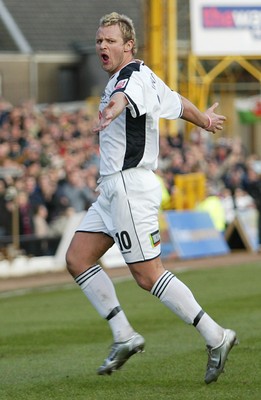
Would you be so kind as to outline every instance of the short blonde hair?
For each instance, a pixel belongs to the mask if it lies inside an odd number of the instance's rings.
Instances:
[[[118,25],[122,33],[123,38],[124,42],[125,43],[132,39],[133,42],[133,47],[132,52],[134,55],[137,51],[137,43],[136,34],[133,22],[130,18],[123,14],[120,14],[116,12],[111,13],[104,16],[100,19],[100,23],[99,27],[104,26]]]

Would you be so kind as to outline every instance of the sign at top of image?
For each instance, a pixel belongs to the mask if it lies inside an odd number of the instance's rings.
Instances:
[[[246,55],[261,56],[261,0],[190,0],[191,36],[192,51],[195,55],[202,56],[207,56]]]

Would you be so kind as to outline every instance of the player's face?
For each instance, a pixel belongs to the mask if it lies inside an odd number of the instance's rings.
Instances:
[[[96,51],[101,63],[103,69],[111,76],[132,60],[132,51],[133,43],[131,40],[125,43],[124,42],[121,31],[118,25],[110,25],[112,26],[100,27],[99,28],[96,35]]]

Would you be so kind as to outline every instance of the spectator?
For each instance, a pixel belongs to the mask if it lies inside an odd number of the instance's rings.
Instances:
[[[224,210],[225,216],[225,228],[226,228],[232,223],[235,218],[236,214],[235,213],[235,206],[234,199],[232,195],[231,190],[225,187],[220,191],[220,199]]]
[[[21,191],[17,193],[17,203],[19,214],[19,229],[20,235],[30,235],[34,234],[33,213],[33,209],[30,203],[29,198],[29,197],[26,191]]]
[[[256,208],[255,205],[254,199],[244,190],[240,188],[236,188],[234,194],[234,199],[235,209],[239,211],[244,211],[250,208]]]
[[[257,170],[256,171],[255,166],[250,164],[248,167],[246,176],[245,185],[245,189],[254,200],[258,214],[257,228],[258,234],[258,238],[259,252],[261,249],[261,176]]]
[[[196,210],[200,211],[204,211],[208,213],[214,225],[217,230],[223,233],[225,230],[226,225],[226,221],[225,210],[224,210],[222,202],[217,192],[213,187],[209,186],[207,186],[207,195],[205,199],[197,205]]]
[[[232,194],[232,196],[234,196],[236,189],[241,188],[244,186],[245,174],[244,170],[240,165],[236,164],[231,167],[225,174],[223,178],[226,187],[230,189]]]
[[[35,208],[40,204],[43,204],[43,200],[41,195],[40,190],[38,186],[36,177],[32,175],[28,175],[26,176],[25,176],[23,181],[24,183],[24,188],[26,191],[29,197],[30,204]]]
[[[220,194],[224,187],[225,187],[224,182],[222,178],[220,169],[217,160],[214,158],[210,158],[207,162],[205,167],[203,170],[205,173],[207,181],[209,185],[210,186],[216,189],[216,191]]]
[[[169,142],[168,138],[165,136],[161,136],[163,137],[160,137],[159,159],[159,169],[161,170],[165,170],[170,167],[171,161],[172,159],[173,161],[172,153],[173,155],[173,149]]]
[[[41,203],[45,205],[48,211],[47,223],[50,223],[63,214],[65,208],[69,207],[68,201],[63,194],[60,186],[55,179],[51,179],[52,175],[51,175],[49,170],[44,170],[38,179],[39,190],[41,198]]]
[[[34,214],[33,218],[34,230],[36,237],[41,238],[46,238],[51,235],[50,234],[50,228],[48,223],[47,222],[48,211],[45,205],[41,204],[39,204],[35,206]]]
[[[12,105],[5,100],[4,98],[0,98],[0,127],[2,127],[9,118],[10,110],[12,109]]]
[[[183,174],[184,172],[184,160],[183,155],[181,150],[177,149],[176,149],[172,152],[171,157],[171,163],[169,168],[170,168],[173,174],[173,175],[178,174]]]
[[[240,188],[236,188],[232,196],[231,190],[227,188],[223,188],[220,193],[220,198],[225,213],[226,223],[226,227],[235,219],[237,215],[237,211],[242,212],[246,211],[248,209],[252,208],[256,208],[255,203],[252,197],[244,190]]]
[[[1,209],[0,216],[0,236],[4,236],[11,235],[12,233],[12,209],[8,204],[8,200],[6,194],[7,185],[4,179],[2,179],[4,178],[0,179],[0,211]]]
[[[62,192],[64,196],[68,201],[68,206],[72,207],[75,212],[80,212],[88,209],[91,204],[95,199],[97,197],[94,193],[86,184],[84,180],[84,175],[83,171],[79,168],[75,168],[67,174],[67,178],[65,182],[62,187]]]

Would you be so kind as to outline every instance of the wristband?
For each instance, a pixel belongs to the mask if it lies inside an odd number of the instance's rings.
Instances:
[[[204,129],[209,129],[211,127],[212,123],[212,121],[209,115],[207,114],[205,115],[208,117],[209,123],[207,127]]]

